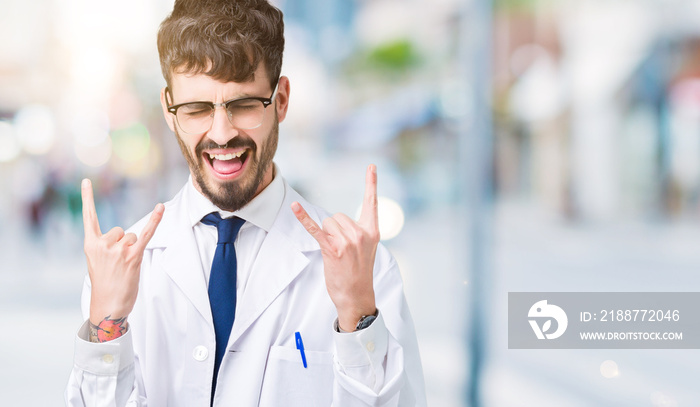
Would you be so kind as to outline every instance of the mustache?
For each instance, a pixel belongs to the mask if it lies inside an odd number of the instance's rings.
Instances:
[[[254,154],[257,148],[257,147],[254,141],[247,137],[240,136],[230,140],[223,146],[214,142],[210,139],[203,139],[196,147],[195,152],[198,157],[202,155],[203,151],[209,149],[226,148],[230,148],[234,149],[239,148],[247,148],[251,149]]]

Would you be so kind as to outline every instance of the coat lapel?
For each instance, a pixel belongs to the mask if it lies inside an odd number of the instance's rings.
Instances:
[[[187,203],[182,190],[173,200],[166,204],[166,210],[162,220],[147,248],[164,248],[162,255],[162,269],[192,303],[206,321],[213,326],[212,317],[208,294],[196,241],[192,227],[188,224]]]
[[[243,296],[237,306],[237,315],[231,334],[229,345],[233,344],[260,316],[269,305],[286,289],[309,264],[309,260],[304,252],[319,250],[318,244],[306,231],[296,218],[291,210],[290,206],[293,201],[298,201],[308,209],[309,205],[293,190],[285,183],[285,198],[273,225],[262,245],[252,269],[248,285]],[[315,218],[314,214],[310,212],[311,216]]]
[[[309,260],[300,252],[290,246],[288,241],[279,233],[271,230],[264,242],[254,266],[248,285],[241,299],[237,304],[236,319],[231,333],[230,344],[236,341],[252,324],[263,312],[290,284],[308,264]]]
[[[163,254],[164,259],[163,266],[164,270],[194,305],[204,319],[213,325],[212,317],[209,299],[200,259],[191,226],[188,230],[183,230],[177,233],[178,238],[173,240],[172,244],[167,247]]]

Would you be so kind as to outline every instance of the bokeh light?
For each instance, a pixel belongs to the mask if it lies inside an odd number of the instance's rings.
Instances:
[[[14,128],[12,124],[6,121],[0,121],[0,162],[9,162],[16,158],[21,153],[21,149],[16,137]]]
[[[160,146],[156,143],[150,142],[147,150],[147,154],[143,154],[138,160],[134,159],[124,160],[119,157],[116,152],[117,148],[114,145],[115,157],[116,159],[111,160],[110,166],[115,172],[129,178],[138,178],[146,176],[153,173],[162,165],[163,157],[163,152]]]
[[[608,378],[614,378],[618,377],[620,373],[618,367],[617,363],[611,360],[607,360],[602,362],[600,368],[600,372],[603,377]]]
[[[52,110],[45,106],[39,105],[29,105],[20,109],[17,113],[14,120],[17,138],[21,146],[27,153],[35,155],[42,155],[48,153],[53,146],[55,139],[55,123]]]
[[[105,111],[98,109],[84,106],[80,106],[71,111],[72,117],[71,129],[75,142],[84,146],[91,147],[103,144],[105,139],[109,138],[109,130],[110,124],[108,115]]]
[[[74,151],[76,156],[80,162],[90,167],[100,167],[108,163],[112,154],[112,143],[110,138],[106,138],[96,145],[87,145],[76,142],[74,147]]]
[[[378,207],[379,227],[382,240],[388,240],[397,236],[403,228],[405,220],[404,212],[400,205],[395,201],[389,198],[383,197],[378,197]]]
[[[140,123],[137,123],[132,125],[112,132],[112,136],[113,150],[116,156],[127,162],[135,162],[141,160],[149,153],[150,141],[150,136],[146,126]]]
[[[378,202],[378,223],[381,240],[384,241],[395,238],[402,231],[405,221],[404,211],[398,203],[392,199],[380,196],[377,198]],[[356,212],[355,218],[359,220],[362,208],[361,206]]]

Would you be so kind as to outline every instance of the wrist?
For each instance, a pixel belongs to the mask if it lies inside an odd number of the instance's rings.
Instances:
[[[89,341],[91,342],[100,343],[110,341],[119,338],[127,331],[128,325],[126,317],[118,318],[112,318],[108,316],[97,324],[94,324],[89,318],[88,323],[88,327]]]
[[[118,319],[126,319],[132,309],[127,308],[120,304],[115,304],[111,305],[107,304],[100,304],[93,298],[91,301],[89,320],[92,324],[99,326],[104,320],[109,319],[117,320]]]

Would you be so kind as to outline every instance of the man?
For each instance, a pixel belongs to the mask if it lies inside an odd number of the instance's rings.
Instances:
[[[192,174],[182,190],[166,205],[158,204],[152,213],[125,233],[120,227],[101,234],[89,179],[82,183],[85,246],[88,268],[83,297],[83,310],[87,320],[78,333],[74,366],[66,392],[66,404],[81,406],[256,406],[406,406],[425,405],[424,385],[415,334],[395,260],[379,242],[375,166],[368,166],[363,207],[358,223],[340,213],[331,217],[307,202],[286,184],[273,160],[278,138],[278,123],[286,117],[290,92],[289,79],[280,75],[284,45],[282,13],[264,0],[177,0],[171,15],[162,23],[158,37],[160,59],[167,86],[161,93],[163,113],[181,148]]]

